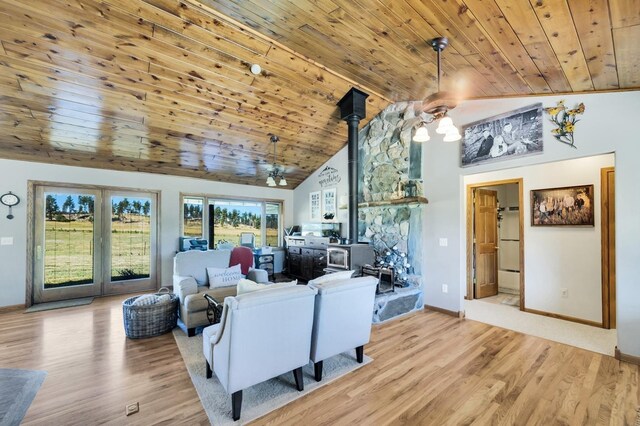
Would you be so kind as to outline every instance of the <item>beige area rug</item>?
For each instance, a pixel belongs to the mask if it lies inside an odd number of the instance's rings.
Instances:
[[[202,334],[190,338],[179,328],[175,328],[173,334],[192,380],[207,415],[212,425],[220,426],[245,424],[293,401],[369,363],[373,360],[365,355],[363,364],[357,363],[354,351],[336,356],[324,361],[323,379],[319,383],[315,381],[313,371],[313,363],[309,364],[303,368],[304,391],[300,392],[296,391],[294,378],[291,372],[251,387],[243,391],[243,397],[241,417],[238,422],[233,422],[231,410],[231,397],[224,389],[214,374],[211,379],[206,379],[205,362],[202,350]]]
[[[613,356],[617,340],[617,330],[609,330],[577,323],[525,312],[507,305],[487,302],[480,300],[464,300],[464,306],[466,318],[546,339],[603,354]]]
[[[21,424],[23,418],[35,397],[37,392],[44,381],[47,373],[43,371],[12,369],[0,369],[0,426],[17,426]]]

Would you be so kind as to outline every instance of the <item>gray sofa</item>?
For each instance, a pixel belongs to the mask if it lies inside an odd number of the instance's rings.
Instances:
[[[209,286],[206,268],[210,267],[221,268],[228,268],[232,250],[210,250],[208,251],[190,251],[177,253],[174,259],[173,290],[180,300],[179,309],[179,317],[187,329],[190,337],[195,335],[196,327],[209,325],[207,314],[208,303],[204,297],[205,292],[221,302],[228,296],[236,296],[236,285],[211,289]],[[256,282],[263,283],[268,282],[268,273],[264,270],[254,269],[248,272],[247,278]]]

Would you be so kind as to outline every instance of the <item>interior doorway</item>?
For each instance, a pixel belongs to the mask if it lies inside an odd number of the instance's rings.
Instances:
[[[523,188],[522,179],[507,180],[467,185],[467,288],[466,299],[483,299],[491,302],[513,306],[525,311],[524,284],[524,235]]]

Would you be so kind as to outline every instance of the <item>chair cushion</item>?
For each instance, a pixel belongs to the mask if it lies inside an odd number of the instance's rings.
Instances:
[[[332,281],[336,281],[351,278],[355,271],[353,269],[348,271],[344,271],[326,274],[308,282],[309,285],[319,284]]]
[[[204,297],[205,293],[210,295],[219,302],[223,303],[225,298],[229,296],[236,296],[236,286],[230,286],[228,287],[223,287],[212,289],[207,288],[209,287],[199,287],[199,293],[186,296],[186,297],[183,303],[187,312],[196,312],[206,310],[208,306],[208,302]]]
[[[210,267],[206,268],[209,281],[209,287],[213,289],[214,288],[222,287],[233,286],[237,285],[238,281],[244,277],[241,272],[241,264],[225,268],[218,268]]]
[[[258,291],[270,289],[289,287],[297,285],[297,280],[292,281],[288,282],[274,283],[275,284],[270,283],[262,284],[246,279],[241,279],[237,285],[237,295],[253,292],[251,291]]]

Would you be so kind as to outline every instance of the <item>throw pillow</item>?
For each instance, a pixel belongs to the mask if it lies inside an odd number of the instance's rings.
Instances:
[[[238,282],[237,287],[237,294],[238,296],[242,294],[249,293],[254,291],[258,291],[272,289],[288,287],[292,287],[297,285],[297,279],[289,282],[284,282],[272,284],[260,284],[250,280],[243,279]]]
[[[238,281],[244,278],[244,275],[241,274],[241,267],[239,264],[228,268],[212,268],[214,267],[207,268],[207,273],[209,281],[209,286],[211,289],[215,288],[231,286],[236,285]]]
[[[349,271],[345,271],[330,273],[326,274],[308,282],[309,285],[319,284],[334,281],[342,280],[351,278],[355,271],[350,269]]]

